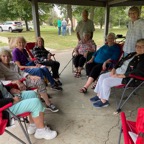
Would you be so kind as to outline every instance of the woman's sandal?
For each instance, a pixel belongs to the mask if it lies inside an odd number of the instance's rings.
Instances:
[[[75,72],[74,75],[74,77],[77,77],[78,72]]]
[[[77,72],[76,78],[82,77],[81,76],[81,72]]]
[[[97,84],[93,84],[91,88],[91,89],[95,89],[96,85]]]
[[[80,93],[87,93],[87,89],[88,88],[84,87],[80,89]]]

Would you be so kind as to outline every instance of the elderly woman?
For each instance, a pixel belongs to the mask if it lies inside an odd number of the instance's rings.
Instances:
[[[77,77],[77,78],[81,76],[81,71],[86,61],[87,56],[89,52],[95,52],[96,50],[96,45],[94,41],[92,40],[91,39],[91,34],[87,32],[83,33],[83,39],[79,41],[77,46],[76,47],[73,52],[74,52],[74,60],[73,60],[75,67],[76,70],[75,77]]]
[[[17,64],[20,69],[25,69],[24,71],[32,75],[35,75],[41,77],[41,79],[47,78],[51,85],[52,89],[58,90],[62,90],[62,88],[58,86],[57,85],[51,75],[48,69],[45,67],[39,64],[34,65],[36,64],[35,63],[31,61],[29,61],[29,57],[25,49],[24,49],[26,44],[26,40],[22,37],[17,37],[15,41],[15,47],[17,47],[13,49],[12,54],[13,61]]]
[[[37,58],[38,62],[43,65],[49,66],[53,69],[52,70],[53,77],[55,81],[58,85],[62,85],[62,84],[59,79],[59,75],[58,72],[60,65],[60,63],[56,61],[53,61],[51,58],[51,53],[44,48],[44,39],[42,37],[38,37],[37,40],[37,45],[33,48],[32,52],[35,58]]]
[[[41,102],[34,91],[22,91],[12,88],[8,87],[4,87],[0,81],[0,107],[2,107],[7,104],[9,103],[13,103],[13,105],[9,108],[11,112],[12,112],[16,115],[26,112],[31,112],[29,119],[30,123],[28,127],[28,133],[30,134],[34,134],[35,138],[40,139],[44,138],[45,139],[49,140],[54,138],[57,136],[57,132],[52,130],[50,130],[50,128],[46,126],[44,126],[44,109],[45,109]],[[13,96],[16,95],[18,96]]]
[[[121,60],[118,63],[112,70],[112,71],[101,75],[99,79],[98,78],[98,82],[94,91],[95,92],[97,93],[97,96],[94,97],[90,99],[90,100],[95,103],[93,104],[96,108],[107,107],[109,104],[108,100],[110,95],[111,88],[118,85],[123,84],[127,84],[127,82],[131,79],[128,77],[131,73],[132,74],[140,76],[144,76],[144,39],[141,39],[137,41],[135,48],[136,48],[136,52],[133,52],[129,54]],[[132,85],[136,85],[136,81],[134,79],[132,83]]]
[[[12,62],[10,62],[11,58],[11,54],[10,51],[4,48],[1,48],[0,51],[0,65],[1,69],[0,74],[0,79],[2,83],[6,85],[11,83],[13,84],[17,84],[18,88],[21,90],[26,90],[26,88],[31,88],[35,87],[38,88],[38,92],[40,95],[44,100],[47,106],[46,107],[47,109],[52,111],[53,112],[57,112],[58,110],[54,104],[52,104],[48,98],[48,96],[45,83],[44,82],[41,78],[37,76],[33,76],[28,73],[25,72],[20,70],[16,64]],[[19,80],[23,78],[26,78],[26,85]]]
[[[99,76],[102,69],[105,70],[107,65],[108,64],[112,61],[117,61],[120,55],[120,50],[119,46],[115,43],[115,34],[113,33],[109,33],[107,37],[107,43],[100,48],[99,50],[94,53],[91,59],[87,62],[86,67],[86,73],[89,78],[88,79],[85,85],[80,90],[81,93],[86,93],[88,88],[98,77]]]

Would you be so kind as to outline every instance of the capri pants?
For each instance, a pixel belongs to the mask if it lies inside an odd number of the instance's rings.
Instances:
[[[21,96],[21,101],[15,104],[11,107],[9,109],[16,115],[26,112],[31,112],[33,118],[34,117],[38,117],[40,112],[44,112],[45,109],[40,100],[37,96],[37,94],[33,91],[22,91]]]
[[[81,67],[83,67],[86,61],[86,58],[82,55],[77,55],[79,56],[75,56],[73,62],[76,68]]]

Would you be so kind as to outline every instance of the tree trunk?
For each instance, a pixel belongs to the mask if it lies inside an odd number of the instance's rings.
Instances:
[[[23,20],[25,21],[26,31],[29,31],[28,25],[28,21],[27,20]]]
[[[72,5],[67,5],[67,18],[70,18],[72,26],[71,27],[72,32],[74,32],[73,27],[72,12]]]
[[[94,12],[95,8],[96,7],[92,6],[90,12],[90,18],[93,22],[94,18]]]

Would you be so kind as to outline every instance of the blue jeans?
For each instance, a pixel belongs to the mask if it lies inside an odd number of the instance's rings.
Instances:
[[[32,75],[35,75],[41,77],[41,79],[47,78],[51,85],[53,86],[55,82],[52,76],[51,75],[51,74],[47,68],[45,67],[41,68],[38,68],[26,69],[24,71]]]
[[[62,35],[65,36],[66,34],[66,26],[63,26],[62,29]]]
[[[61,27],[58,27],[58,35],[61,35]]]

